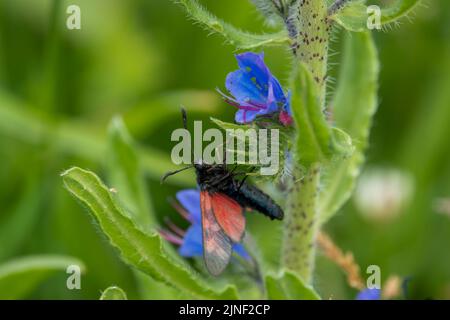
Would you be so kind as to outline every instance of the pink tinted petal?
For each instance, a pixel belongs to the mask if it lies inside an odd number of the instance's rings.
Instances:
[[[159,234],[166,240],[171,243],[178,245],[182,245],[184,240],[179,237],[166,230],[161,229],[160,231],[159,229]]]
[[[288,126],[292,125],[293,121],[293,119],[286,111],[282,110],[279,115],[279,119],[281,123],[285,126]]]

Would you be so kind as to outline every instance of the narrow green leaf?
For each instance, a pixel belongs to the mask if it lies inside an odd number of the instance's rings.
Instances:
[[[100,300],[127,300],[127,296],[125,292],[119,287],[115,286],[110,286],[112,287],[108,287],[105,291],[103,291],[101,295]]]
[[[192,297],[181,291],[176,289],[172,286],[170,286],[165,283],[158,281],[151,277],[136,269],[135,275],[137,280],[139,295],[140,299],[147,300],[154,300],[187,299],[192,299]]]
[[[383,25],[398,21],[400,18],[405,17],[418,7],[422,0],[396,0],[389,6],[382,9],[382,13],[381,22]]]
[[[32,176],[28,182],[22,194],[18,200],[16,205],[11,212],[6,213],[0,220],[0,243],[5,245],[0,245],[0,261],[16,253],[24,242],[30,235],[33,227],[39,218],[39,214],[41,198],[40,190],[42,187],[42,181],[37,178],[38,174],[32,174]]]
[[[132,139],[127,130],[123,121],[120,117],[114,117],[109,128],[109,148],[108,159],[110,180],[115,189],[119,193],[120,198],[135,224],[143,230],[147,231],[155,227],[156,219],[150,199],[150,193],[144,180],[140,162]]]
[[[52,255],[37,255],[18,258],[0,265],[0,300],[5,299],[22,299],[27,297],[36,287],[50,276],[56,272],[66,272],[67,267],[71,265],[78,265],[83,272],[84,268],[83,263],[76,259],[71,257]]]
[[[313,81],[312,76],[304,64],[299,63],[299,73],[293,93],[292,108],[294,118],[297,129],[297,156],[301,164],[308,167],[313,163],[322,161],[330,158],[331,154],[331,133],[330,128],[326,121],[323,113],[321,109],[319,95],[317,91],[317,87]]]
[[[30,111],[32,108],[25,105],[4,91],[0,90],[0,135],[7,136],[13,136],[18,139],[27,143],[38,145],[44,142],[51,143],[53,148],[62,154],[68,154],[82,157],[91,161],[102,162],[107,149],[107,142],[105,137],[97,132],[90,130],[88,125],[83,123],[67,122],[55,123],[41,117]],[[154,148],[146,147],[137,150],[143,169],[148,176],[159,181],[162,175],[169,171],[175,169],[168,156],[164,153]],[[192,185],[192,177],[188,174],[180,174],[173,177],[169,182],[184,186]],[[22,129],[27,127],[27,131]]]
[[[363,32],[368,30],[367,23],[369,17],[368,8],[362,1],[354,1],[346,6],[330,18],[336,22],[347,30],[357,32]],[[407,16],[420,4],[421,0],[396,0],[388,6],[381,9],[381,26],[396,22],[400,19]]]
[[[181,4],[189,15],[191,17],[196,21],[200,23],[210,31],[220,34],[232,45],[239,49],[250,49],[263,46],[276,45],[283,45],[289,43],[289,37],[285,31],[273,34],[254,34],[240,30],[216,17],[212,14],[196,0],[173,0],[176,2]]]
[[[337,127],[341,128],[351,136],[355,150],[351,156],[330,163],[324,172],[325,176],[320,196],[319,206],[320,218],[322,222],[327,221],[350,197],[364,160],[364,151],[367,147],[372,118],[377,108],[377,83],[379,68],[377,54],[371,35],[367,33],[356,33],[358,34],[347,35],[343,61],[339,78],[339,85],[332,103]]]
[[[233,123],[225,122],[215,118],[211,117],[210,119],[218,126],[224,130],[229,129],[235,130],[240,129],[245,129],[243,130],[249,129],[253,126],[249,125],[244,125]]]
[[[64,183],[67,190],[85,205],[98,222],[100,227],[108,237],[112,245],[119,250],[123,259],[129,264],[158,280],[164,282],[197,298],[209,299],[220,298],[236,298],[236,291],[231,287],[220,293],[216,292],[186,264],[178,263],[164,252],[160,236],[156,233],[150,234],[145,233],[138,229],[126,215],[114,199],[110,191],[94,173],[78,168],[72,168],[62,174]]]
[[[108,172],[110,181],[118,195],[121,203],[126,209],[125,213],[131,218],[136,226],[145,232],[149,232],[156,229],[157,224],[157,220],[150,197],[150,194],[143,176],[143,173],[133,140],[129,133],[122,119],[117,116],[111,122],[109,129],[109,145],[108,162],[109,168]],[[149,277],[137,270],[134,270],[136,279],[140,287],[142,294],[148,296],[148,291],[159,285],[159,291],[169,291],[174,289],[161,282],[151,281]],[[151,282],[152,286],[147,285]]]
[[[349,4],[342,9],[333,16],[331,18],[341,26],[350,31],[358,32],[367,31],[367,19],[368,21],[367,6],[360,1],[356,1]]]
[[[293,273],[288,271],[284,271],[278,276],[268,275],[265,277],[265,281],[267,296],[268,299],[273,300],[320,300],[320,297],[311,286],[306,285],[302,280]]]
[[[176,91],[166,92],[158,96],[145,101],[140,102],[128,110],[123,114],[123,118],[131,134],[135,137],[148,136],[156,130],[166,121],[175,120],[179,120],[181,126],[180,105],[182,105],[190,112],[197,112],[209,114],[213,114],[219,107],[222,101],[219,96],[215,92],[204,90],[178,90]]]

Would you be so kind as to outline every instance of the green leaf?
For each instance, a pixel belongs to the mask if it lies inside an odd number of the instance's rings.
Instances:
[[[346,6],[330,18],[336,22],[347,30],[357,32],[363,32],[368,30],[367,23],[369,16],[367,11],[368,7],[361,1],[354,1]],[[420,4],[421,0],[395,0],[392,4],[381,9],[381,26],[395,22],[411,13]]]
[[[55,255],[37,255],[18,258],[0,265],[0,300],[7,299],[21,299],[25,298],[40,284],[56,272],[66,272],[67,267],[71,265],[78,265],[84,271],[84,264],[75,258]]]
[[[320,300],[320,297],[311,286],[306,285],[300,278],[293,273],[288,271],[284,271],[278,276],[268,275],[265,277],[265,281],[267,296],[268,299],[273,300]]]
[[[322,111],[318,91],[311,74],[303,63],[300,62],[298,78],[295,82],[295,87],[293,92],[292,109],[297,129],[297,156],[301,164],[308,167],[313,163],[329,159],[331,155],[331,131]]]
[[[100,300],[127,300],[127,296],[125,292],[119,287],[115,286],[110,286],[112,287],[108,287],[105,291],[103,291],[101,295]]]
[[[32,174],[22,194],[18,200],[16,205],[10,213],[3,213],[5,214],[0,221],[0,243],[5,245],[0,245],[0,261],[16,253],[24,242],[30,235],[35,224],[39,220],[39,215],[41,196],[42,180],[38,179],[38,174]]]
[[[214,92],[203,90],[176,90],[178,91],[166,92],[157,97],[153,97],[149,100],[143,101],[135,105],[123,114],[124,121],[133,137],[149,136],[156,130],[166,121],[179,121],[181,127],[180,105],[182,105],[190,112],[199,112],[207,114],[211,114],[217,111],[222,101],[218,95]]]
[[[135,224],[143,230],[148,231],[151,227],[155,227],[156,219],[150,199],[150,194],[144,179],[140,162],[132,139],[127,130],[123,121],[120,117],[114,117],[109,128],[109,138],[110,150],[108,158],[110,181],[120,196],[120,198]]]
[[[192,299],[192,297],[177,289],[162,282],[158,281],[151,277],[145,274],[138,270],[135,270],[135,276],[137,280],[138,290],[140,299],[145,300],[153,300],[188,299]]]
[[[126,213],[133,221],[136,226],[145,232],[156,230],[157,220],[150,198],[150,194],[145,181],[143,177],[143,173],[134,143],[122,119],[117,116],[111,122],[109,129],[109,144],[110,144],[108,160],[109,170],[109,178],[120,199],[120,203],[126,208]],[[142,295],[148,296],[148,291],[154,290],[156,286],[162,295],[164,290],[168,292],[173,289],[160,282],[156,282],[146,275],[135,269],[135,276],[140,288]]]
[[[373,116],[377,108],[377,83],[379,67],[376,49],[369,33],[348,34],[345,40],[344,58],[341,68],[338,85],[332,104],[337,127],[346,131],[352,139],[355,149],[352,155],[331,163],[326,169],[320,196],[319,205],[320,218],[323,223],[335,214],[351,195],[357,178],[364,160],[364,152],[367,146]]]
[[[139,230],[125,214],[113,197],[109,190],[94,173],[75,167],[62,174],[65,187],[73,195],[85,205],[97,221],[102,230],[108,237],[112,245],[120,251],[122,257],[126,262],[150,276],[194,297],[204,299],[237,298],[234,287],[228,287],[222,292],[216,292],[187,265],[179,263],[165,253],[160,236],[156,233],[148,234]]]
[[[416,8],[418,7],[422,0],[396,0],[389,6],[382,9],[382,14],[381,21],[382,25],[383,25],[398,21],[400,18],[405,17],[409,14]]]
[[[337,14],[331,17],[336,22],[347,30],[357,32],[367,31],[367,19],[368,21],[367,6],[360,1],[356,1],[349,4],[339,11],[338,10]]]
[[[208,30],[222,35],[229,43],[239,49],[252,49],[257,47],[273,45],[283,45],[289,43],[289,37],[285,31],[273,34],[254,34],[240,30],[216,17],[212,14],[196,0],[174,0],[183,6],[188,14],[196,21],[202,24]]]
[[[335,127],[331,127],[332,137],[332,142],[333,148],[336,152],[336,154],[339,158],[346,157],[350,157],[353,153],[355,149],[352,139],[349,134],[339,128]]]
[[[89,125],[84,123],[66,122],[55,123],[46,119],[40,117],[36,114],[30,111],[33,108],[24,104],[0,89],[0,135],[11,136],[30,144],[39,145],[46,142],[51,144],[51,146],[61,154],[68,154],[73,155],[97,162],[103,162],[107,147],[107,142],[105,137],[97,132],[89,129]],[[154,148],[146,147],[137,150],[143,169],[148,176],[158,181],[166,172],[174,169],[173,165],[169,157],[164,153]],[[192,185],[192,176],[185,174],[181,174],[173,176],[169,182],[184,186]],[[27,127],[27,131],[22,129]]]
[[[244,130],[252,128],[252,126],[250,125],[245,125],[233,123],[225,122],[215,118],[211,117],[210,119],[218,126],[224,130],[229,129],[235,130],[240,129],[244,129]]]

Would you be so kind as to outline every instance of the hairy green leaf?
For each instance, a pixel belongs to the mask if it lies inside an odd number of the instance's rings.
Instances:
[[[332,162],[325,171],[325,177],[320,196],[319,206],[320,218],[322,222],[327,221],[350,197],[364,160],[364,151],[367,146],[372,119],[377,107],[377,83],[379,68],[377,54],[371,35],[367,33],[359,33],[346,36],[345,52],[339,78],[339,83],[332,105],[336,122],[336,126],[346,131],[352,139],[355,149],[352,155]]]
[[[322,161],[330,158],[331,154],[331,131],[322,111],[318,91],[311,74],[303,63],[300,62],[298,78],[293,93],[292,106],[292,110],[297,130],[297,144],[296,148],[297,156],[301,164],[308,167],[313,163]]]
[[[147,185],[143,177],[143,173],[133,140],[128,132],[124,122],[118,115],[111,122],[109,129],[109,144],[110,144],[108,160],[109,169],[108,171],[111,183],[118,194],[122,206],[126,209],[125,213],[131,218],[136,226],[145,232],[149,232],[156,229],[157,225],[157,219],[151,202],[150,195]],[[152,281],[150,277],[135,269],[135,276],[140,287],[141,294],[147,296],[149,291],[154,290],[157,286],[159,291],[166,291],[170,292],[172,288],[161,282]]]
[[[348,31],[363,32],[368,30],[367,23],[369,16],[368,8],[370,8],[361,1],[353,1],[335,14],[331,18]],[[381,26],[395,22],[411,13],[420,3],[420,0],[395,0],[392,4],[381,9],[381,15],[380,20]],[[374,13],[370,13],[371,16]]]
[[[101,295],[100,300],[127,300],[127,296],[125,292],[119,287],[115,286],[110,286],[112,287],[108,287],[105,291],[103,291]]]
[[[211,117],[210,119],[217,125],[221,128],[225,130],[228,129],[234,129],[232,130],[239,129],[248,129],[252,127],[249,125],[244,125],[222,121],[216,118]]]
[[[224,291],[219,293],[215,291],[186,264],[182,264],[169,257],[164,251],[160,237],[157,233],[147,234],[138,229],[125,214],[113,197],[110,191],[94,173],[75,167],[62,174],[64,183],[67,190],[85,205],[98,222],[100,227],[108,237],[112,245],[120,251],[122,257],[127,263],[158,280],[164,282],[197,298],[209,299],[220,298],[236,298],[235,288],[229,287]]]
[[[55,255],[37,255],[35,256],[28,256],[15,259],[0,265],[0,300],[5,299],[21,299],[25,298],[40,284],[50,276],[56,272],[66,272],[67,267],[71,265],[78,265],[83,272],[84,266],[82,262],[74,258],[70,257]]]
[[[173,0],[176,2],[182,4],[189,16],[191,17],[196,21],[200,23],[211,32],[220,34],[225,38],[227,42],[239,49],[250,49],[263,46],[276,45],[283,45],[290,42],[287,32],[283,31],[273,34],[254,34],[240,30],[218,18],[212,14],[196,0]]]
[[[156,220],[150,200],[150,193],[144,180],[140,162],[133,141],[126,128],[124,123],[120,117],[114,117],[110,125],[109,132],[109,141],[110,147],[108,159],[110,180],[116,191],[120,194],[120,198],[135,224],[143,230],[148,231],[155,226]]]
[[[293,273],[288,271],[284,271],[279,276],[267,275],[265,278],[265,283],[267,295],[267,298],[271,300],[320,300],[320,297],[311,286],[307,285],[297,276]]]

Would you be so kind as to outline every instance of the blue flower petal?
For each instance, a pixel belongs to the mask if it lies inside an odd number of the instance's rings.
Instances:
[[[264,53],[257,54],[252,52],[248,52],[236,55],[237,62],[241,70],[247,71],[250,76],[255,78],[256,82],[263,87],[263,86],[268,84],[270,77],[272,76],[269,70],[264,61]]]
[[[269,83],[269,86],[267,100],[266,102],[267,106],[267,111],[266,109],[264,113],[261,114],[268,114],[273,113],[278,111],[279,107],[279,103],[283,103],[282,102],[278,101],[275,96],[274,89],[272,83]]]
[[[380,300],[381,298],[381,290],[379,289],[373,288],[375,289],[369,289],[367,288],[358,293],[356,300]]]
[[[193,224],[188,229],[184,237],[183,242],[178,251],[181,256],[186,257],[193,257],[202,256],[203,254],[202,233],[202,229],[201,224]]]
[[[241,109],[237,111],[235,115],[235,121],[238,123],[247,123],[253,121],[259,113],[259,112],[252,111],[248,111],[243,109]]]
[[[175,195],[177,199],[180,203],[186,210],[191,218],[193,223],[201,223],[201,217],[200,196],[200,192],[195,189],[188,189],[180,191]]]
[[[239,255],[244,259],[246,260],[250,260],[251,258],[247,251],[245,249],[243,245],[239,243],[233,245],[233,251],[237,253]]]
[[[253,103],[260,105],[260,108],[265,108],[265,102],[267,98],[267,89],[264,90],[262,87],[258,87],[255,82],[256,78],[252,77],[249,73],[241,69],[230,73],[229,73],[226,79],[226,88],[234,97],[240,104]]]
[[[271,75],[270,81],[270,85],[272,85],[275,99],[280,103],[284,105],[286,103],[286,99],[287,100],[280,83],[279,83],[278,79]]]

